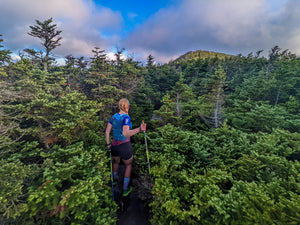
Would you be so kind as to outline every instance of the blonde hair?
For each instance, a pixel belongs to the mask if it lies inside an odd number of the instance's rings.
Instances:
[[[128,113],[128,110],[129,102],[126,98],[122,98],[119,102],[119,109],[125,112],[126,113]]]

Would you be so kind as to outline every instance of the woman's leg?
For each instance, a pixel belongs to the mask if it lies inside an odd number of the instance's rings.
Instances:
[[[132,167],[133,157],[134,156],[130,156],[132,157],[127,160],[122,159],[124,160],[123,161],[126,167],[124,177],[130,178],[131,174]]]
[[[118,156],[113,156],[112,159],[113,159],[112,162],[113,160],[112,164],[112,168],[113,172],[117,172],[118,171],[118,167],[120,162],[120,157]]]
[[[132,190],[132,188],[128,188],[128,187],[130,180],[131,173],[132,167],[133,156],[130,156],[132,157],[127,160],[123,160],[124,163],[126,167],[125,169],[124,180],[123,187],[124,193],[123,191],[123,196],[127,196]]]

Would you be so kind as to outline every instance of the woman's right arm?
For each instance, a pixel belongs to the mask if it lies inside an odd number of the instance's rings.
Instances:
[[[112,124],[108,123],[106,128],[105,135],[107,147],[110,148],[111,147],[110,138],[110,133],[112,129]]]
[[[132,130],[130,130],[130,127],[126,125],[124,126],[123,127],[123,136],[126,137],[130,137],[140,132],[145,131],[146,131],[146,124],[144,123],[140,125],[141,126]]]

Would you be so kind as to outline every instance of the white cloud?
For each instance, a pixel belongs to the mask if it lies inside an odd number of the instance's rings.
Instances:
[[[108,8],[101,7],[94,4],[92,0],[51,0],[47,1],[35,0],[0,0],[0,29],[5,40],[5,44],[11,51],[18,51],[23,49],[35,47],[41,49],[40,41],[36,38],[32,37],[27,34],[30,30],[29,25],[36,25],[35,20],[43,21],[52,17],[55,24],[59,25],[56,29],[64,31],[60,34],[63,38],[62,45],[53,50],[55,54],[62,54],[61,57],[70,54],[85,54],[90,53],[93,48],[97,46],[103,49],[109,48],[112,42],[116,42],[120,39],[117,34],[113,35],[109,40],[102,33],[103,29],[113,34],[119,31],[123,23],[123,18],[119,12],[115,12]]]
[[[230,46],[241,45],[250,45],[257,44],[262,36],[265,27],[264,26],[266,18],[264,16],[266,13],[264,6],[266,5],[265,1],[259,0],[244,1],[230,0],[226,0],[226,3],[219,0],[215,0],[210,2],[205,10],[204,18],[206,22],[208,27],[212,32],[214,39]]]
[[[11,57],[12,61],[17,61],[21,60],[21,57],[20,56],[15,54],[11,54]]]
[[[290,51],[292,51],[292,53],[296,53],[296,54],[300,55],[300,46],[299,42],[300,38],[300,29],[298,29],[294,31],[286,41],[287,43],[287,45]]]
[[[106,54],[106,58],[110,61],[115,61],[116,60],[116,56],[114,52],[109,52]],[[121,54],[120,57],[120,59],[125,60],[127,59],[127,56],[123,54]]]

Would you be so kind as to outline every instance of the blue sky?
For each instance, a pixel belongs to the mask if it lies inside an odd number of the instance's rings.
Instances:
[[[98,47],[105,50],[108,55],[113,55],[116,49],[125,48],[128,55],[139,61],[144,61],[149,54],[153,55],[157,62],[165,63],[189,51],[202,50],[207,50],[235,55],[240,53],[244,55],[261,50],[267,55],[269,50],[276,45],[284,49],[288,49],[293,53],[300,55],[300,0],[154,0],[150,1],[138,0],[15,0],[0,0],[0,32],[3,36],[5,48],[17,53],[26,48],[42,49],[39,40],[28,35],[30,25],[34,25],[36,19],[42,21],[52,17],[54,21],[62,32],[62,45],[56,48],[53,52],[57,58],[62,58],[68,55],[91,57],[93,48]]]
[[[176,5],[180,2],[177,0],[154,0],[150,1],[128,0],[120,0],[116,1],[112,0],[95,0],[95,5],[107,7],[115,11],[119,11],[121,13],[124,20],[124,26],[120,34],[124,37],[131,31],[139,24],[143,24],[148,19],[161,9]]]

